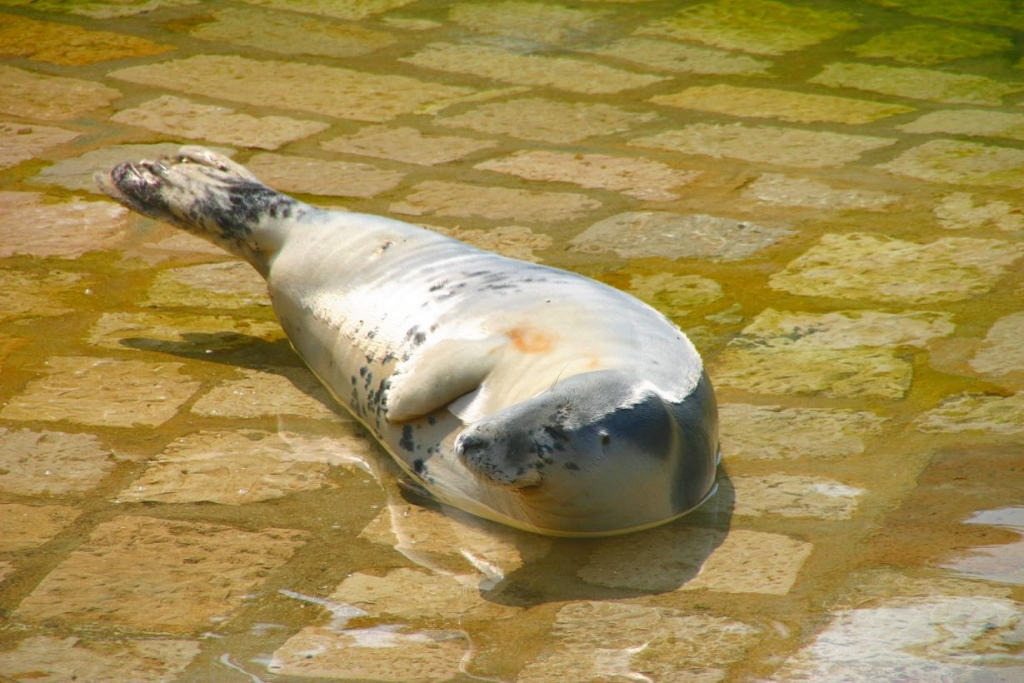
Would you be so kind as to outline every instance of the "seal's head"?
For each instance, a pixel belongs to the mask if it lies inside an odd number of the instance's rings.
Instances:
[[[605,524],[610,528],[639,527],[685,512],[702,502],[713,489],[717,448],[717,412],[711,387],[705,375],[684,401],[674,404],[666,402],[652,387],[618,371],[599,371],[572,376],[529,400],[514,405],[468,426],[455,441],[454,454],[483,485],[515,490],[539,528],[557,522],[560,529],[578,526],[581,531],[600,532]]]

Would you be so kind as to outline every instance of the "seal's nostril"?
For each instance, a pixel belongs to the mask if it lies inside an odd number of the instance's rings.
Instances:
[[[467,457],[472,457],[487,449],[490,445],[490,440],[476,435],[468,434],[464,434],[458,438],[455,447],[458,454]]]

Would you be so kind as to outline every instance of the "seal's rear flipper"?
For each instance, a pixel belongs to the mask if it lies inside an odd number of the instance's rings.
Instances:
[[[281,231],[287,229],[289,220],[312,208],[264,185],[247,169],[225,157],[200,147],[183,147],[177,154],[154,161],[125,162],[108,171],[96,173],[95,180],[102,191],[126,207],[155,219],[169,222],[247,260],[263,274],[267,272],[268,260],[278,249],[282,239]]]

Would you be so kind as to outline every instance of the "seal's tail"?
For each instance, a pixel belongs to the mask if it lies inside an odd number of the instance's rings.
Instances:
[[[270,260],[279,247],[282,233],[298,215],[312,208],[264,185],[251,172],[226,157],[200,147],[182,147],[177,154],[154,161],[124,162],[107,171],[97,173],[95,179],[101,190],[124,206],[152,218],[169,222],[191,233],[201,237],[248,261],[262,274],[267,275]]]

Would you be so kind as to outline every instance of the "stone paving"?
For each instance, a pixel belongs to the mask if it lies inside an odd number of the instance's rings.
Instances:
[[[859,3],[734,0],[584,2],[375,0],[0,0],[0,550],[0,679],[19,681],[599,680],[604,681],[1024,681],[1024,199],[1024,73],[1016,52],[1024,13],[1010,0],[869,0]],[[118,161],[160,155],[190,142],[212,146],[246,164],[270,184],[324,206],[393,215],[500,253],[581,272],[636,294],[679,323],[702,349],[721,404],[724,461],[717,498],[677,524],[602,541],[556,540],[507,529],[433,506],[400,488],[388,460],[299,363],[273,318],[259,276],[198,240],[127,212],[97,195],[91,173]]]

